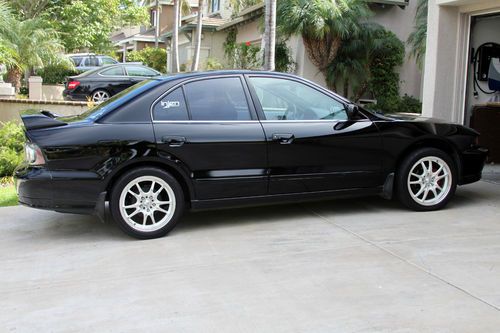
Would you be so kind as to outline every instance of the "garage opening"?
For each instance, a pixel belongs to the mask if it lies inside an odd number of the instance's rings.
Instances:
[[[500,163],[500,13],[477,16],[472,16],[470,30],[469,55],[469,62],[467,80],[466,106],[464,123],[480,132],[480,144],[490,149],[490,156],[489,161],[496,164]]]

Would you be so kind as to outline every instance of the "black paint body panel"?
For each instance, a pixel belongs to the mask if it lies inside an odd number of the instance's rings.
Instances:
[[[248,121],[207,121],[151,122],[151,105],[170,89],[189,81],[216,76],[239,76],[246,85],[245,75],[256,72],[233,71],[179,75],[158,80],[148,85],[131,99],[124,97],[97,112],[97,116],[64,118],[64,126],[27,129],[27,138],[41,148],[47,163],[42,166],[23,165],[16,171],[17,187],[21,203],[35,207],[68,212],[91,213],[95,211],[102,193],[108,193],[118,176],[133,168],[143,166],[155,166],[165,169],[178,179],[192,208],[199,209],[354,195],[369,195],[381,193],[388,176],[396,171],[398,163],[410,151],[419,147],[430,146],[440,148],[451,154],[459,170],[459,185],[479,180],[487,152],[474,146],[477,133],[463,126],[426,120],[402,120],[387,118],[361,109],[359,118],[343,121],[261,121],[256,114],[256,103],[246,91],[252,118]],[[283,144],[275,140],[274,134],[294,134],[290,144]],[[264,73],[270,76],[306,81],[286,74]],[[345,99],[319,87],[325,93],[346,104]],[[172,144],[171,137],[182,138],[182,144]]]

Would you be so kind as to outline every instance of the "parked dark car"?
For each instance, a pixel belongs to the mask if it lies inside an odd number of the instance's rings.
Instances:
[[[380,195],[386,198],[396,197],[408,208],[419,211],[435,210],[444,207],[452,197],[457,186],[474,182],[480,179],[487,152],[475,144],[479,134],[467,127],[424,119],[404,120],[386,117],[366,110],[331,92],[296,76],[278,73],[243,71],[215,72],[184,74],[148,80],[134,86],[79,116],[73,117],[59,117],[49,112],[25,112],[22,117],[26,130],[26,161],[15,173],[20,203],[33,207],[65,212],[104,215],[105,202],[109,201],[112,217],[125,232],[138,238],[154,238],[167,234],[180,219],[185,209],[203,209],[349,196]]]
[[[63,93],[64,98],[68,100],[83,101],[92,100],[93,102],[100,103],[107,100],[112,96],[137,83],[147,79],[162,75],[157,71],[148,67],[136,64],[130,64],[125,63],[105,66],[92,70],[86,72],[76,76],[68,77],[65,86]]]

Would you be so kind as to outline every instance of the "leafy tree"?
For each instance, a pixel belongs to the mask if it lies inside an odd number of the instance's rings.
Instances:
[[[371,13],[364,0],[339,0],[335,1],[327,0],[290,0],[278,2],[277,17],[279,31],[284,35],[291,35],[298,34],[302,36],[305,48],[309,57],[312,62],[326,77],[328,74],[328,68],[336,56],[341,46],[343,40],[350,36],[359,32],[360,28],[359,22],[370,15]],[[334,87],[329,86],[330,90]]]
[[[425,54],[426,50],[427,26],[428,6],[428,0],[418,0],[418,3],[415,18],[415,24],[413,32],[408,37],[407,43],[411,48],[411,55],[415,57],[416,60],[420,67],[422,67]]]
[[[18,20],[4,2],[0,2],[0,11],[2,18],[0,21],[0,44],[4,50],[3,53],[8,54],[10,61],[7,62],[8,70],[7,78],[9,82],[13,83],[17,90],[20,88],[22,75],[23,71],[33,72],[34,68],[42,67],[47,64],[60,62],[65,60],[60,56],[63,48],[59,41],[57,32],[46,26],[46,22],[39,18],[29,19],[22,21]]]
[[[7,0],[6,2],[17,16],[22,20],[31,19],[38,17],[42,14],[47,7],[51,5],[51,0]]]
[[[98,53],[105,53],[112,49],[112,45],[109,36],[113,31],[126,25],[133,25],[145,23],[148,19],[147,8],[140,6],[135,0],[51,0],[51,4],[47,8],[44,13],[43,17],[49,21],[52,27],[60,33],[60,38],[67,52],[87,50]]]

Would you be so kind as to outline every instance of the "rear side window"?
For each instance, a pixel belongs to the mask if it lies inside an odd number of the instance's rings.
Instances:
[[[124,75],[122,67],[114,67],[109,69],[101,71],[100,74],[104,76],[122,76]]]
[[[166,120],[170,121],[175,120],[189,120],[186,104],[182,88],[179,87],[168,94],[155,104],[153,111],[153,119],[157,121]]]
[[[251,118],[244,90],[240,78],[234,77],[222,78],[209,79],[188,83],[184,86],[188,105],[192,120],[225,120],[229,121],[240,120],[250,120]]]
[[[90,57],[85,58],[84,62],[84,66],[91,66],[95,67],[99,66],[98,58],[94,56]]]

